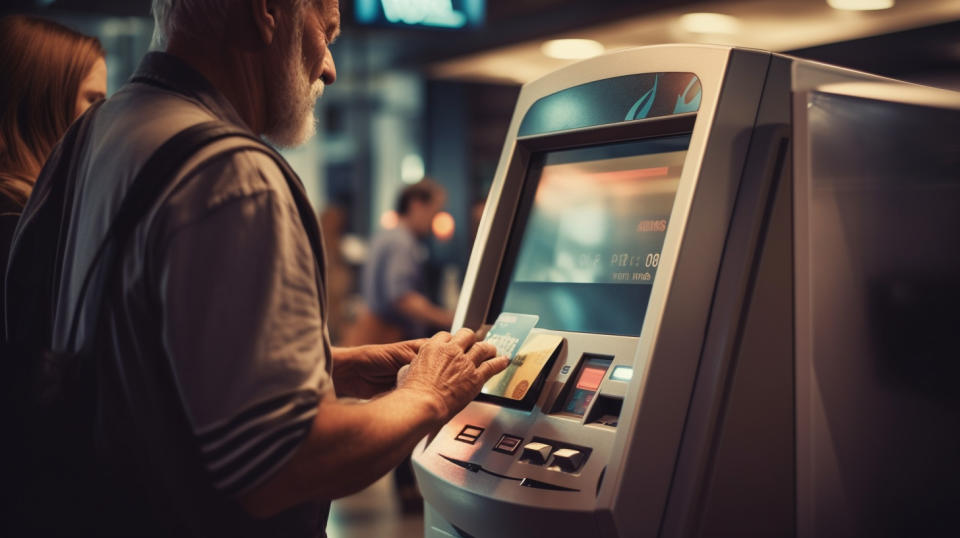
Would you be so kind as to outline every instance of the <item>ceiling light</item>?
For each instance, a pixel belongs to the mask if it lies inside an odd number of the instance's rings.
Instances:
[[[873,10],[880,10],[892,8],[895,4],[895,0],[827,0],[827,4],[831,7],[838,10],[862,11]]]
[[[605,50],[604,46],[600,43],[596,41],[588,39],[555,39],[544,42],[541,46],[542,53],[547,56],[552,58],[569,60],[590,58],[602,54]]]
[[[718,13],[690,13],[680,16],[680,23],[683,29],[690,33],[703,34],[734,34],[738,32],[740,28],[740,23],[738,19],[732,16]]]

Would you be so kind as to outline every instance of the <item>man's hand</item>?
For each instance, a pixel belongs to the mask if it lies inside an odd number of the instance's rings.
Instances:
[[[438,419],[441,423],[447,421],[475,398],[487,380],[507,367],[509,360],[505,357],[495,357],[497,350],[492,344],[476,341],[476,334],[468,329],[461,329],[454,335],[444,332],[437,333],[422,345],[418,354],[398,383],[398,389],[415,391],[430,397],[435,404]]]
[[[381,355],[375,352],[369,356],[384,358],[391,368],[411,358],[409,373],[395,390],[379,398],[361,403],[342,403],[329,393],[320,404],[308,435],[294,454],[273,476],[241,497],[241,505],[254,517],[267,517],[310,499],[333,499],[353,493],[368,485],[401,462],[411,451],[417,442],[448,420],[476,396],[489,378],[507,367],[507,357],[492,358],[496,352],[495,346],[477,342],[473,331],[462,329],[453,336],[443,331],[428,340],[407,342],[391,346],[369,346],[394,351]],[[360,357],[350,354],[364,347],[336,349],[342,359]],[[419,350],[414,358],[414,347]]]
[[[333,372],[334,382],[338,395],[368,399],[395,387],[398,370],[407,365],[416,357],[421,347],[428,340],[424,338],[388,344],[359,346],[351,348],[333,348],[334,364]]]

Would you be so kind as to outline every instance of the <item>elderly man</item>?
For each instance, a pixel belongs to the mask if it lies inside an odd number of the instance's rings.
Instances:
[[[364,488],[401,461],[421,438],[433,431],[470,401],[488,378],[507,366],[490,345],[476,342],[473,332],[439,333],[428,340],[347,349],[330,347],[322,317],[322,275],[313,255],[304,222],[279,165],[262,151],[229,151],[230,139],[204,146],[181,167],[168,192],[141,221],[123,251],[120,279],[94,292],[106,298],[97,376],[98,409],[91,493],[97,501],[92,532],[132,536],[322,536],[330,500]],[[198,123],[219,119],[283,146],[299,145],[314,133],[314,102],[337,77],[329,46],[338,35],[340,18],[337,0],[153,0],[156,51],[146,55],[134,78],[98,109],[75,162],[76,201],[63,246],[58,299],[51,312],[54,349],[65,347],[83,277],[110,221],[140,166],[164,141]],[[82,305],[79,316],[93,316],[92,301]],[[81,331],[77,348],[92,336]],[[408,366],[397,387],[397,369]],[[341,400],[345,396],[369,399],[362,402]]]

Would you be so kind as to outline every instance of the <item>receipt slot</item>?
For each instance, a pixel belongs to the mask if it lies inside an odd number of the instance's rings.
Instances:
[[[466,275],[454,325],[481,329],[513,362],[475,401],[414,450],[414,469],[425,501],[425,534],[430,537],[757,536],[902,535],[909,528],[955,536],[954,505],[960,444],[957,398],[947,385],[959,375],[956,343],[931,327],[956,326],[960,259],[960,188],[957,155],[960,112],[957,95],[766,52],[723,47],[675,45],[622,51],[575,64],[522,87]],[[887,255],[901,248],[907,257]]]

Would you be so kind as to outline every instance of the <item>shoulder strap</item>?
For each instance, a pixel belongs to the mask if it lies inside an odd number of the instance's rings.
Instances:
[[[169,186],[187,159],[201,148],[219,140],[233,137],[246,139],[249,143],[230,148],[226,151],[252,150],[261,152],[271,157],[281,170],[291,191],[313,252],[317,267],[317,281],[321,315],[325,315],[327,307],[323,278],[325,268],[324,251],[318,221],[299,177],[279,154],[252,133],[221,121],[211,121],[195,125],[177,134],[157,149],[140,170],[122,203],[86,273],[71,322],[68,344],[71,349],[75,349],[81,309],[99,263],[106,255],[111,264],[99,274],[100,283],[114,281],[119,272],[122,259],[121,252],[139,221],[158,200],[160,196]],[[99,323],[99,311],[105,297],[103,293],[90,318],[95,323]],[[94,346],[94,338],[87,339],[87,346]],[[212,159],[221,156],[221,151]]]
[[[324,286],[325,262],[323,243],[319,222],[300,179],[287,162],[277,151],[251,132],[234,127],[224,123],[223,125],[233,129],[235,136],[246,139],[253,143],[234,148],[229,151],[248,149],[264,153],[273,159],[284,175],[296,204],[301,221],[310,241],[317,267],[317,283],[320,301],[321,314],[325,316],[327,306]],[[146,84],[172,92],[184,94],[183,90],[173,87],[156,77],[141,75],[135,75],[129,82]]]
[[[293,170],[288,163],[277,151],[249,133],[244,133],[244,137],[254,141],[255,145],[245,148],[263,152],[272,158],[280,168],[286,179],[297,207],[302,225],[308,237],[314,255],[317,271],[315,275],[321,319],[326,321],[328,309],[325,285],[325,252],[319,220],[310,202],[299,176]],[[333,364],[331,343],[324,322],[323,341],[324,355],[327,359],[325,363],[328,372],[332,373]]]
[[[325,252],[321,230],[318,218],[304,187],[298,175],[284,158],[273,148],[258,138],[248,132],[243,132],[238,135],[253,142],[253,144],[241,146],[237,150],[249,150],[262,152],[268,156],[277,164],[284,176],[296,205],[302,224],[312,248],[317,267],[317,282],[321,305],[321,315],[326,316],[327,309],[325,287],[323,280],[326,265]]]
[[[99,273],[100,282],[112,282],[118,273],[122,259],[121,252],[140,220],[158,200],[161,194],[169,187],[188,158],[203,147],[223,138],[235,136],[240,132],[237,128],[219,121],[210,121],[195,125],[175,135],[160,146],[141,167],[120,206],[85,275],[71,321],[71,327],[68,340],[69,349],[75,349],[81,309],[101,261],[105,258],[110,260],[106,270]],[[105,293],[101,298],[89,319],[99,322],[99,311]],[[88,345],[92,345],[94,339],[88,339]]]
[[[280,153],[262,140],[248,131],[235,128],[234,137],[245,141],[237,145],[227,148],[210,157],[209,161],[220,158],[226,153],[241,151],[254,151],[265,154],[275,162],[283,175],[291,192],[294,201],[302,224],[309,241],[317,267],[316,282],[319,295],[321,315],[325,317],[327,309],[324,277],[325,273],[325,252],[319,220],[302,183],[298,175]],[[204,164],[197,166],[202,168]]]

